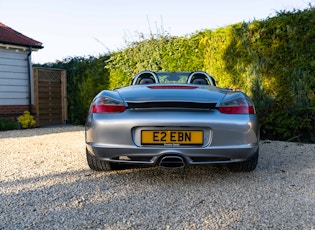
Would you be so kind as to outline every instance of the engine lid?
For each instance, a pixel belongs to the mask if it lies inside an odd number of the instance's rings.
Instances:
[[[123,100],[129,104],[136,103],[138,104],[143,103],[162,103],[160,102],[169,103],[171,107],[171,105],[177,102],[180,103],[205,103],[216,104],[221,101],[228,91],[213,86],[209,86],[181,85],[180,84],[174,85],[164,85],[161,84],[157,85],[142,85],[130,86],[118,89],[117,90]]]

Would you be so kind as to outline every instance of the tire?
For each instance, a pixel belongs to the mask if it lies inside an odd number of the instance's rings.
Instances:
[[[257,150],[252,157],[248,160],[244,162],[241,162],[228,164],[228,169],[232,172],[250,172],[254,170],[255,170],[256,167],[258,162],[259,153],[259,149],[257,149]]]
[[[102,161],[97,158],[93,155],[86,149],[86,152],[87,162],[90,168],[95,171],[108,171],[112,170],[111,164],[110,163],[106,161]]]

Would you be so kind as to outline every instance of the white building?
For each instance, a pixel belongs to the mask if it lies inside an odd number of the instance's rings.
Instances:
[[[26,110],[32,113],[34,109],[33,82],[31,56],[32,52],[43,48],[42,43],[32,39],[24,35],[1,23],[0,24],[0,117],[4,117],[15,118],[20,115]]]

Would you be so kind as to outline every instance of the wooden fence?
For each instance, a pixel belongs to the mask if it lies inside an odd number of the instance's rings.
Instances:
[[[62,124],[66,123],[67,119],[67,100],[66,83],[67,85],[66,76],[66,71],[59,69],[54,69],[40,68],[34,67],[33,70],[34,92],[34,96],[35,118],[38,126],[48,126],[53,125]]]

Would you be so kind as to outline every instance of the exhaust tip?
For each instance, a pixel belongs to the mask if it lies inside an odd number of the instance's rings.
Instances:
[[[185,166],[185,163],[182,157],[178,156],[164,156],[160,161],[160,162],[159,166],[163,168],[181,168]]]

